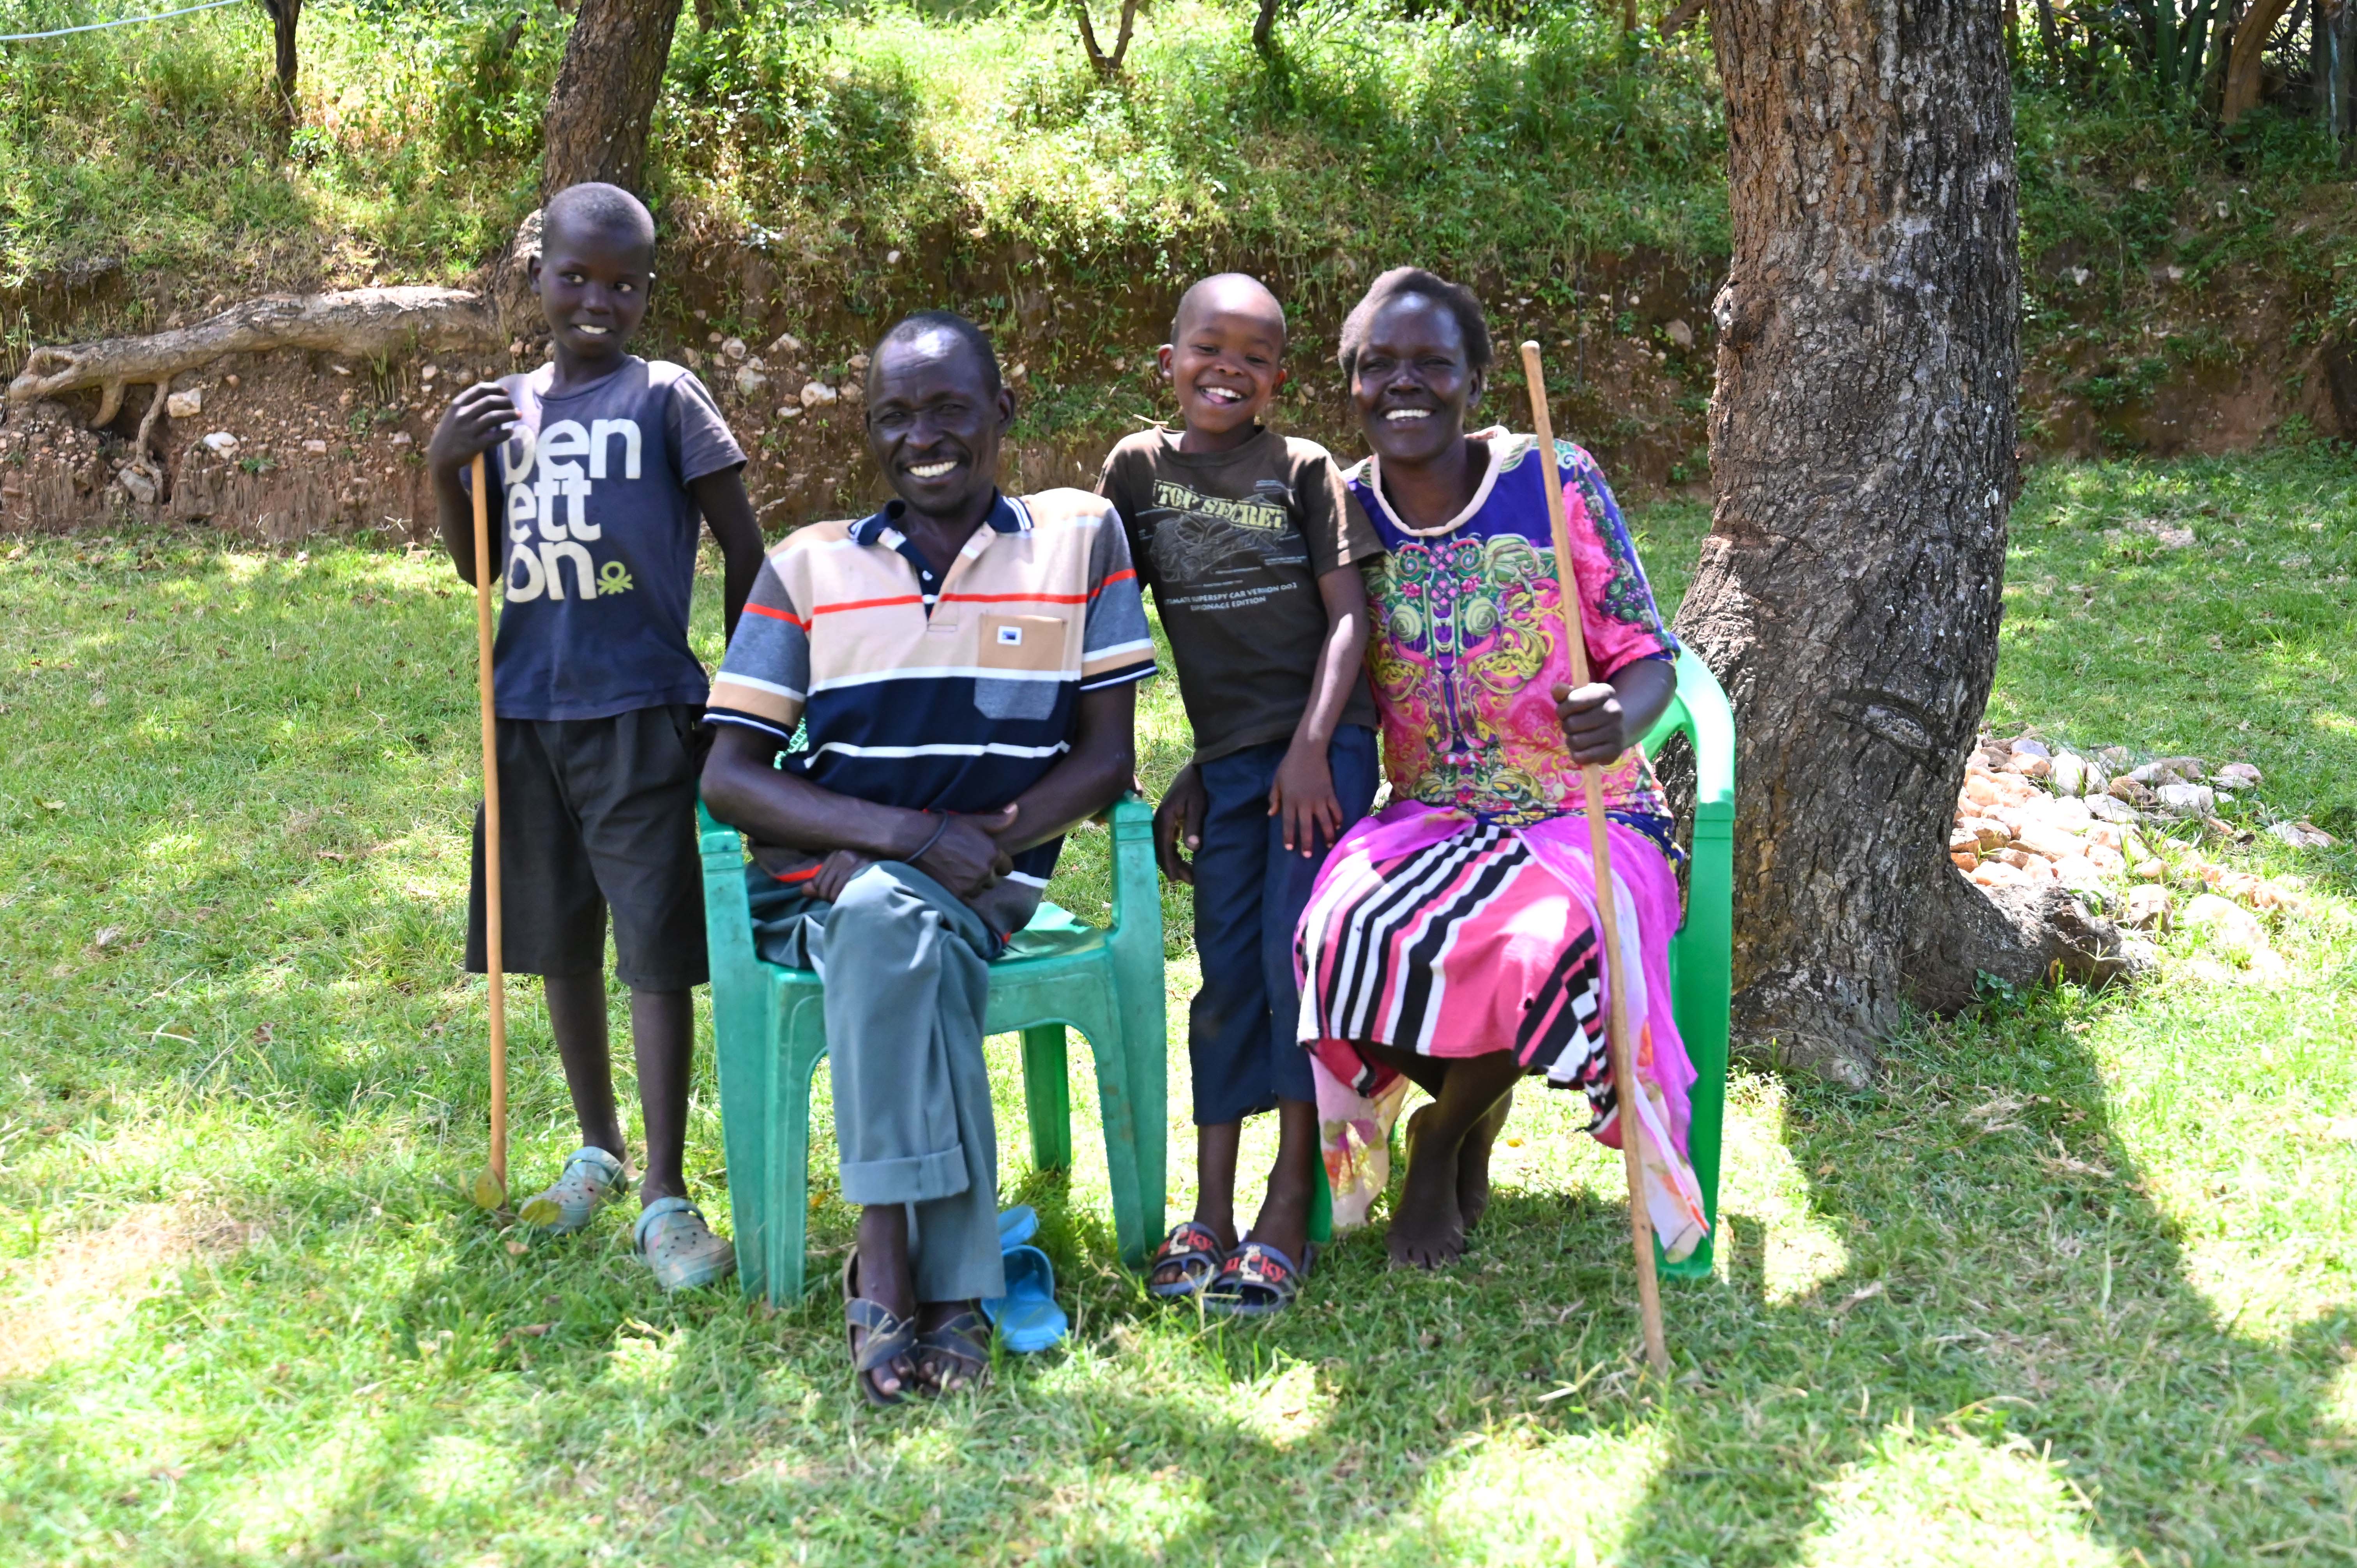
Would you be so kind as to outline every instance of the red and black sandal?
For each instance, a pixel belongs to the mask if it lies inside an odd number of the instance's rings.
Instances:
[[[1291,1305],[1298,1294],[1305,1273],[1280,1250],[1259,1240],[1246,1240],[1226,1259],[1202,1294],[1205,1312],[1231,1317],[1263,1317],[1274,1315]],[[1315,1249],[1307,1254],[1314,1262]]]
[[[1172,1227],[1147,1266],[1149,1294],[1161,1299],[1181,1299],[1200,1294],[1221,1270],[1227,1256],[1217,1234],[1198,1222],[1188,1220]],[[1174,1265],[1179,1271],[1177,1278],[1159,1281],[1155,1277]]]

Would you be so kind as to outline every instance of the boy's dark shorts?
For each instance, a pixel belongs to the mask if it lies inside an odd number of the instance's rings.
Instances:
[[[498,720],[496,728],[502,825],[503,971],[511,974],[573,975],[603,970],[608,908],[612,911],[618,976],[628,986],[649,991],[683,991],[708,979],[701,870],[694,828],[702,752],[700,707],[671,703],[590,720]],[[469,972],[485,972],[482,822],[479,807],[475,826],[466,964]]]

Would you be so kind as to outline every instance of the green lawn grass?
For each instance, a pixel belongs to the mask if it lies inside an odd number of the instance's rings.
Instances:
[[[1030,1172],[1006,1049],[1001,1165],[1009,1197],[1038,1203],[1078,1332],[1068,1351],[1008,1363],[985,1397],[877,1415],[852,1394],[832,1298],[772,1314],[724,1289],[666,1300],[629,1256],[619,1215],[571,1241],[527,1244],[461,1195],[483,1147],[482,992],[457,973],[475,751],[470,601],[436,558],[337,544],[268,554],[188,532],[21,542],[0,553],[0,1563],[1052,1563],[2254,1564],[2357,1559],[2356,856],[2257,843],[2229,853],[2308,884],[2320,913],[2276,930],[2295,978],[2278,989],[2200,983],[2197,938],[2169,936],[2157,981],[2108,997],[2063,987],[1910,1033],[1870,1094],[1743,1075],[1732,1088],[1719,1274],[1666,1290],[1674,1382],[1641,1379],[1617,1162],[1580,1138],[1565,1099],[1526,1090],[1500,1155],[1501,1195],[1466,1264],[1431,1277],[1387,1272],[1379,1233],[1344,1240],[1290,1316],[1243,1331],[1150,1306],[1113,1262],[1101,1155],[1084,1120],[1071,1180]],[[2357,792],[2357,693],[2350,690],[2357,491],[2343,456],[2321,452],[2194,465],[2040,469],[2018,507],[1995,723],[2076,741],[2248,757],[2268,773],[2261,808],[2341,824]],[[574,1140],[533,984],[512,982],[517,1185],[544,1179]],[[1172,898],[1173,1204],[1189,1198],[1182,1020],[1193,974],[1183,898]],[[1673,504],[1637,518],[1665,603],[1678,594],[1705,517]],[[1185,754],[1168,682],[1146,694],[1142,764],[1157,784]],[[707,1075],[691,1136],[690,1176],[725,1228],[720,1144]],[[1086,913],[1103,905],[1103,835],[1078,836],[1055,896]],[[818,1244],[839,1250],[850,1220],[820,1159]],[[2126,524],[2190,521],[2196,544],[2165,552]],[[698,650],[718,651],[706,593]]]

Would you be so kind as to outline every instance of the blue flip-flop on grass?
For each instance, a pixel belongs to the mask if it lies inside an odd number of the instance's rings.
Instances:
[[[1039,1230],[1039,1219],[1033,1208],[1017,1205],[1001,1213],[998,1224],[1006,1283],[1006,1294],[981,1302],[982,1311],[996,1326],[1000,1341],[1014,1353],[1033,1354],[1050,1348],[1069,1334],[1069,1317],[1056,1302],[1051,1262],[1039,1248],[1026,1244]]]

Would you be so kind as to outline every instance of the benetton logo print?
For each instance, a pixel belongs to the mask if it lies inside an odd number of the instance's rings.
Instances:
[[[566,566],[571,566],[571,595],[585,599],[631,591],[635,585],[622,561],[596,562],[587,546],[600,540],[603,529],[587,521],[587,504],[597,481],[608,478],[616,444],[619,445],[619,478],[635,481],[641,473],[642,434],[635,419],[595,419],[587,430],[576,420],[557,421],[536,434],[525,427],[500,447],[500,474],[506,495],[506,522],[511,545],[505,583],[505,598],[511,603],[567,597]]]

